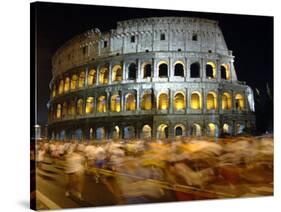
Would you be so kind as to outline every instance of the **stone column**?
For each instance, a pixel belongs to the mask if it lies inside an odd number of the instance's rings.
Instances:
[[[168,92],[169,96],[169,113],[172,114],[173,112],[173,92],[170,88],[169,90],[169,94]]]
[[[140,59],[137,59],[137,73],[135,74],[137,74],[136,78],[137,80],[135,81],[140,82],[141,80],[141,63]]]
[[[186,80],[190,79],[190,70],[189,63],[187,58],[186,56],[184,60],[185,64],[185,78]]]
[[[118,93],[120,97],[120,112],[123,112],[124,110],[124,103],[125,101],[124,100],[125,96],[124,96],[122,91],[118,92]]]
[[[99,85],[99,77],[100,65],[97,65],[96,70],[96,85]]]
[[[218,60],[216,60],[216,78],[219,83],[221,80],[221,74],[220,65],[220,61]]]
[[[122,80],[125,81],[126,79],[126,65],[125,61],[123,61],[122,68]]]
[[[185,103],[186,105],[185,109],[185,113],[188,113],[190,108],[189,104],[191,100],[190,99],[190,93],[191,93],[189,89],[188,88],[184,89],[186,90],[185,99]]]
[[[109,81],[108,79],[108,84],[112,84],[112,63],[109,63],[108,70],[109,74],[108,72]]]
[[[155,59],[156,58],[152,58],[153,73],[153,77],[154,79],[158,79],[157,66]]]
[[[88,74],[89,68],[90,67],[86,66],[85,71],[85,87],[88,87]]]
[[[205,63],[205,60],[204,59],[200,59],[200,73],[201,81],[205,81],[206,79]]]
[[[141,90],[139,87],[136,91],[135,97],[136,99],[135,98],[136,102],[136,110],[137,112],[140,111],[140,100],[141,102],[140,98],[140,94]]]
[[[174,77],[174,72],[173,68],[172,59],[169,57],[168,63],[169,61],[168,68],[168,78],[169,80],[167,81],[172,81]]]

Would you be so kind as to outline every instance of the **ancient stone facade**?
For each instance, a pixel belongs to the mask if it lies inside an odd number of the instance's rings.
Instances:
[[[157,17],[123,21],[117,23],[117,28],[103,34],[97,29],[90,30],[83,34],[75,37],[63,45],[53,56],[52,67],[53,78],[50,83],[51,95],[49,105],[49,137],[61,139],[98,139],[121,138],[125,139],[136,138],[172,138],[176,136],[218,136],[224,133],[235,135],[241,133],[245,128],[253,130],[255,123],[253,94],[251,88],[244,83],[237,80],[232,52],[227,48],[224,38],[217,21],[196,18],[180,17]]]

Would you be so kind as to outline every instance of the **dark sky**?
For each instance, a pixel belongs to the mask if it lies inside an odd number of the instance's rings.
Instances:
[[[200,17],[218,20],[228,47],[232,51],[235,58],[235,67],[239,81],[245,81],[253,88],[257,88],[264,92],[266,81],[273,88],[273,17],[223,14],[213,13],[206,13],[179,11],[147,9],[116,7],[108,7],[88,5],[49,3],[37,3],[37,24],[38,58],[38,124],[47,123],[47,109],[46,105],[49,98],[49,83],[51,79],[51,57],[60,46],[69,39],[76,35],[93,28],[98,28],[102,31],[116,28],[117,21],[135,18],[162,16],[177,16]],[[272,112],[272,107],[267,109]]]

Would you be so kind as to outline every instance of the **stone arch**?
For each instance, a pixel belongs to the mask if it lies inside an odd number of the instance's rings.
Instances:
[[[56,118],[59,119],[61,118],[62,109],[61,104],[57,104],[56,111]]]
[[[215,92],[212,91],[207,94],[206,104],[207,110],[216,110],[217,108],[217,96]]]
[[[69,105],[68,112],[69,117],[70,116],[74,116],[76,113],[76,108],[75,101],[72,100],[72,102],[71,100]]]
[[[104,127],[100,127],[96,128],[96,139],[98,140],[102,140],[106,139],[106,132]]]
[[[135,95],[132,93],[128,93],[127,95],[126,93],[125,100],[125,110],[128,111],[135,111],[136,109],[136,102]]]
[[[122,81],[122,66],[118,64],[119,65],[114,65],[112,69],[112,81],[114,82],[118,81]]]
[[[89,70],[88,75],[88,86],[92,86],[96,84],[96,70],[93,68]]]
[[[83,88],[85,85],[85,72],[83,71],[81,71],[79,77],[79,81],[78,86],[79,88]]]
[[[108,65],[102,65],[104,66],[100,67],[99,72],[99,84],[108,84],[109,74],[109,72]]]
[[[213,123],[209,123],[207,126],[207,135],[211,137],[218,137],[218,129],[217,125]]]
[[[71,78],[67,77],[65,79],[64,87],[64,91],[65,93],[69,91],[70,85],[70,79]]]
[[[77,104],[76,107],[77,111],[77,115],[83,115],[84,113],[84,109],[83,111],[84,106],[84,102],[82,98],[81,98],[77,100]]]
[[[68,108],[67,102],[64,102],[62,106],[62,117],[66,117],[67,116]]]
[[[56,95],[56,85],[54,84],[52,88],[52,97],[55,97]]]
[[[59,82],[59,89],[58,93],[61,94],[63,93],[64,89],[64,82],[62,78]]]
[[[111,100],[110,105],[111,112],[120,112],[121,110],[121,99],[119,94],[115,94],[111,96]]]
[[[232,107],[232,99],[231,94],[227,92],[223,92],[222,97],[222,109],[225,110],[230,110]]]
[[[77,140],[82,140],[83,138],[83,133],[81,129],[80,128],[75,130],[74,139]]]
[[[168,125],[166,124],[160,124],[157,129],[157,138],[162,139],[168,138]]]
[[[136,80],[137,76],[137,67],[135,63],[131,63],[128,68],[128,80]]]
[[[162,61],[158,63],[158,76],[161,78],[167,78],[168,76],[168,63],[164,61]]]
[[[191,64],[190,67],[190,77],[193,78],[200,78],[200,64],[199,62],[195,62]]]
[[[223,126],[223,132],[224,134],[228,134],[231,135],[232,134],[231,130],[232,132],[231,127],[228,123],[224,123]]]
[[[191,95],[191,99],[190,102],[191,109],[202,109],[202,100],[201,93],[197,91],[193,91]]]
[[[174,76],[184,77],[185,74],[184,73],[185,68],[184,67],[184,63],[181,61],[177,61],[174,65]]]
[[[242,134],[243,133],[245,128],[245,124],[243,123],[237,123],[235,127],[236,127],[236,135]]]
[[[90,114],[94,112],[94,97],[88,97],[86,100],[86,106],[85,110],[86,114]]]
[[[144,139],[151,139],[152,137],[152,129],[150,125],[146,124],[142,127],[143,140]]]
[[[123,128],[123,135],[124,139],[131,139],[135,138],[135,130],[134,126],[127,126]]]
[[[196,123],[193,123],[191,130],[192,137],[193,136],[194,136],[198,137],[202,135],[202,130],[200,125]]]
[[[115,125],[112,132],[112,137],[114,140],[119,139],[120,139],[120,131],[121,133],[120,128],[118,125]]]
[[[221,74],[221,79],[229,80],[230,78],[230,71],[229,64],[221,64],[220,68]]]
[[[216,66],[214,62],[207,62],[206,65],[205,70],[206,68],[206,78],[208,79],[212,79],[216,78]]]
[[[142,69],[143,73],[143,77],[144,79],[150,77],[152,77],[152,64],[149,62],[145,62],[144,64],[143,62]]]
[[[151,110],[152,108],[152,104],[153,106],[152,101],[152,94],[150,93],[145,93],[142,95],[141,102],[141,109],[144,110]]]
[[[158,110],[165,110],[169,109],[169,97],[167,93],[163,92],[162,92],[158,94],[158,99],[157,103],[158,107],[157,106]]]
[[[236,110],[240,111],[245,109],[245,100],[243,95],[239,93],[238,92],[235,96],[235,106]]]
[[[65,140],[66,139],[66,135],[64,134],[66,134],[65,130],[61,130],[59,134],[59,140]]]
[[[182,124],[177,124],[176,126],[175,124],[174,130],[174,134],[176,137],[179,136],[185,136],[186,130],[185,131],[185,126]]]
[[[186,106],[186,103],[185,96],[184,92],[180,91],[178,91],[174,96],[174,110],[176,111],[180,111],[185,110]]]
[[[70,87],[71,85],[71,90],[73,90],[77,89],[78,85],[78,77],[75,73],[74,76],[73,74],[71,80],[71,84]]]
[[[97,104],[97,112],[98,112],[102,113],[107,111],[107,103],[106,96],[104,95],[102,95],[98,97]]]

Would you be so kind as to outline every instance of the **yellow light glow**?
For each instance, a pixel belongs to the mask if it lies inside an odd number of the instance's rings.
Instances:
[[[236,106],[237,110],[244,110],[245,108],[245,104],[244,97],[240,94],[236,94],[235,98],[236,102]]]
[[[104,96],[100,96],[98,100],[97,108],[98,112],[106,112],[107,108],[106,110],[106,97]]]
[[[127,94],[126,97],[126,107],[125,107],[127,111],[135,111],[136,107],[135,98],[133,94]]]
[[[225,133],[229,133],[229,125],[228,124],[224,124],[223,127],[223,132]]]
[[[112,81],[121,81],[122,79],[122,69],[121,65],[115,65],[112,69]]]
[[[168,95],[165,93],[163,93],[159,95],[158,100],[158,109],[163,110],[167,110],[169,106],[169,104]]]
[[[69,90],[70,83],[70,79],[68,76],[66,79],[65,77],[64,91],[64,92],[68,92]]]
[[[190,105],[191,103],[191,108],[194,109],[201,109],[202,107],[201,94],[198,92],[193,92],[191,96],[191,101]]]
[[[212,66],[213,79],[214,78],[216,78],[216,64],[213,62],[207,62],[208,65]]]
[[[151,94],[144,94],[142,98],[141,106],[142,110],[151,110],[152,108],[152,99]]]
[[[185,108],[185,98],[184,94],[180,93],[177,93],[174,98],[174,107],[176,111],[180,110],[184,110]]]
[[[209,94],[208,92],[207,99],[207,110],[209,110],[216,109],[217,107],[217,103],[216,94],[214,92],[210,92]]]
[[[100,69],[99,78],[99,83],[102,84],[107,84],[108,82],[108,68],[105,66],[104,66]]]
[[[232,107],[232,102],[231,95],[229,93],[225,92],[224,92],[222,96],[222,109],[225,110],[230,110]]]
[[[215,136],[216,130],[216,125],[212,123],[210,123],[208,124],[209,130],[209,136]]]
[[[77,102],[77,114],[79,115],[83,115],[83,99],[79,99]]]
[[[77,87],[78,76],[77,75],[73,75],[71,79],[71,90],[75,90]]]
[[[60,80],[59,87],[59,94],[62,94],[64,89],[64,81],[62,80]]]
[[[95,84],[96,82],[96,70],[95,69],[91,69],[88,74],[88,86],[91,86]]]
[[[80,74],[79,79],[79,83],[78,84],[79,88],[81,88],[85,86],[85,73],[83,70]]]
[[[113,95],[111,98],[111,111],[114,112],[120,112],[121,108],[120,97],[119,95]]]
[[[86,101],[86,113],[89,114],[89,113],[93,113],[93,108],[94,108],[93,104],[94,102],[94,98],[92,97],[88,97]]]

